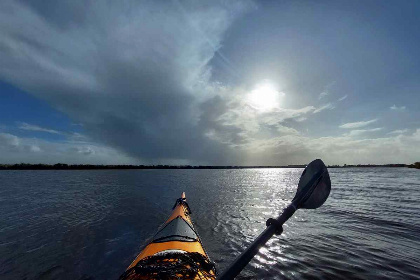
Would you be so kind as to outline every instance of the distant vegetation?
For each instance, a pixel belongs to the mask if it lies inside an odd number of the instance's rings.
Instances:
[[[415,163],[408,166],[408,167],[413,168],[415,168],[420,169],[420,162],[415,162]]]
[[[303,168],[307,165],[298,165],[276,166],[202,166],[180,165],[101,165],[79,164],[70,165],[68,164],[58,163],[53,165],[43,164],[33,164],[21,163],[19,164],[0,164],[0,170],[84,170],[107,169],[234,169],[257,168]]]
[[[53,165],[43,164],[33,164],[21,163],[19,164],[0,164],[0,170],[88,170],[111,169],[235,169],[258,168],[304,168],[306,165],[297,165],[275,166],[205,166],[177,165],[100,165],[78,164],[71,165],[67,164],[59,163]],[[410,165],[402,164],[396,164],[374,165],[369,164],[365,165],[360,164],[358,165],[348,165],[346,164],[342,166],[338,165],[332,165],[327,167],[332,168],[342,168],[365,167],[401,167],[420,168],[420,161]]]

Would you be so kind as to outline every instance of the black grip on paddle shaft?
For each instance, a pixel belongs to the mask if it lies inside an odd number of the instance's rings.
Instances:
[[[240,255],[236,259],[230,266],[230,267],[223,272],[217,279],[220,280],[227,280],[234,279],[258,252],[261,247],[275,234],[281,234],[282,230],[282,225],[293,215],[297,208],[291,203],[287,208],[285,208],[282,214],[274,221],[270,219],[267,222],[267,227],[247,249]]]

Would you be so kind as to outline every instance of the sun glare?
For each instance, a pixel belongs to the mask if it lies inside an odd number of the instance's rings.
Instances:
[[[257,85],[249,94],[247,100],[251,106],[261,111],[269,111],[279,106],[280,104],[280,98],[285,94],[281,92],[278,92],[274,86],[269,83],[265,82]]]

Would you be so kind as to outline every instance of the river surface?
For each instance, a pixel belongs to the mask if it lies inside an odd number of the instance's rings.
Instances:
[[[117,279],[170,213],[175,200],[185,190],[192,212],[192,218],[209,254],[220,272],[265,228],[265,220],[277,216],[293,197],[302,169],[242,169],[238,170],[108,170],[86,171],[0,171],[0,279]],[[299,210],[284,226],[284,233],[278,237],[273,237],[241,274],[237,279],[420,279],[420,170],[404,168],[348,168],[344,169],[330,169],[332,192],[324,206],[315,210]]]

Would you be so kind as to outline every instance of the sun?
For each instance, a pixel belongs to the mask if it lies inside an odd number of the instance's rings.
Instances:
[[[258,110],[262,112],[270,111],[280,106],[280,100],[284,95],[284,93],[278,91],[273,84],[265,81],[265,82],[259,84],[248,94],[247,99],[248,103],[253,107]]]

